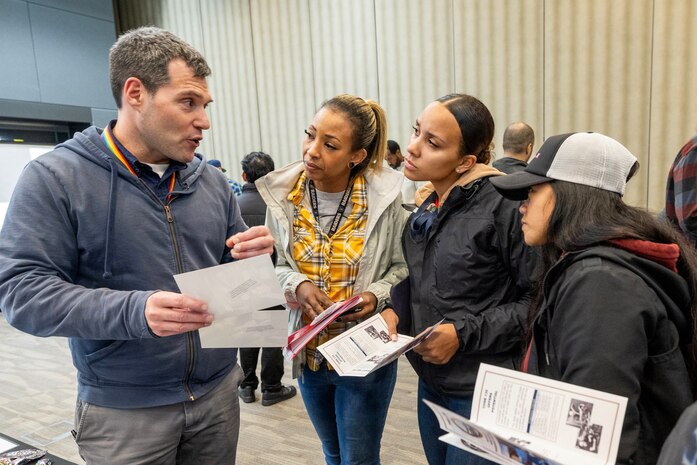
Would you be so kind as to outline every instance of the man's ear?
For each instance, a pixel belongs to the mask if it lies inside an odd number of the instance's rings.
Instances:
[[[245,172],[243,171],[241,174],[242,180],[245,182],[247,182],[247,177]]]
[[[129,77],[124,84],[122,95],[122,102],[127,104],[132,107],[140,107],[142,104],[147,91],[141,80],[135,77]]]
[[[356,165],[358,165],[364,161],[364,160],[367,156],[367,150],[365,149],[361,149],[353,154],[351,158],[351,162],[352,162]]]
[[[458,174],[462,174],[470,170],[477,162],[477,157],[474,155],[466,155],[461,158],[460,162],[455,169]]]

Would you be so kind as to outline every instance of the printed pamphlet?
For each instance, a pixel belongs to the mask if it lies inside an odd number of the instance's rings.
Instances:
[[[500,464],[565,465],[615,465],[627,402],[624,397],[486,364],[481,364],[476,382],[471,415],[469,420],[429,401],[423,400],[435,413],[441,428],[448,432],[440,440]]]
[[[397,341],[392,341],[389,335],[387,325],[381,315],[377,314],[365,321],[336,337],[319,346],[318,349],[324,356],[340,376],[348,376],[363,377],[390,363],[418,345],[430,335],[440,322],[428,328],[420,334],[414,337],[399,334]]]

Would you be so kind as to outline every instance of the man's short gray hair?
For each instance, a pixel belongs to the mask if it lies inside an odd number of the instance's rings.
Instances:
[[[204,78],[210,75],[211,71],[203,56],[190,45],[175,35],[167,31],[156,27],[149,26],[131,30],[123,34],[110,49],[109,58],[109,69],[111,89],[118,108],[122,106],[121,94],[126,80],[131,77],[139,78],[148,92],[153,93],[160,87],[167,84],[169,80],[168,65],[174,59],[182,59],[192,71],[196,77]]]

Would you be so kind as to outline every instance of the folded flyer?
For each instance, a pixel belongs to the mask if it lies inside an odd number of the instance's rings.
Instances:
[[[523,464],[546,465],[615,465],[626,408],[627,398],[558,381],[481,363],[474,392],[471,416],[469,420],[429,401],[423,400],[434,412],[442,429],[448,432],[440,440],[500,464],[515,465]]]
[[[307,344],[311,340],[325,328],[343,314],[363,301],[361,295],[355,295],[349,299],[335,303],[326,309],[321,313],[309,324],[301,328],[288,336],[287,345],[283,350],[284,356],[289,360],[293,359]]]
[[[390,363],[425,340],[441,322],[433,325],[414,338],[399,334],[397,341],[392,341],[389,335],[387,325],[381,315],[377,314],[367,320],[319,346],[318,349],[324,356],[340,376],[348,376],[363,377]]]

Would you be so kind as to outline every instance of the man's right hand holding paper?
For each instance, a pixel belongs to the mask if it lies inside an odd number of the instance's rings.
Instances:
[[[146,321],[152,333],[160,337],[164,337],[196,330],[211,324],[214,316],[208,312],[207,302],[182,294],[164,291],[154,292],[147,300],[145,307],[145,315]]]

